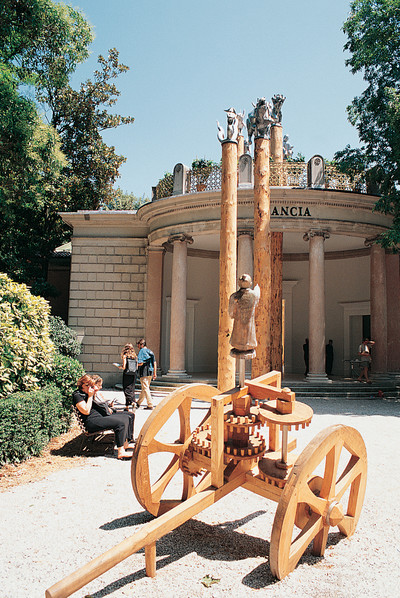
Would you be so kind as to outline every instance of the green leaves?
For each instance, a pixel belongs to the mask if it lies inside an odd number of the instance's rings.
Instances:
[[[362,147],[354,150],[348,147],[334,155],[342,170],[352,175],[363,169],[368,192],[383,195],[377,202],[376,208],[394,216],[392,230],[382,236],[381,241],[386,246],[397,244],[400,234],[400,91],[400,0],[356,0],[351,3],[351,12],[343,27],[348,39],[345,47],[351,54],[346,63],[354,73],[361,72],[368,85],[363,93],[354,99],[348,110],[349,121],[357,128]]]
[[[41,378],[51,371],[54,353],[54,345],[50,339],[48,319],[49,305],[43,298],[33,296],[25,285],[18,284],[12,281],[4,274],[0,274],[0,398],[6,396],[15,390],[27,390],[39,388],[39,382]]]
[[[212,584],[219,583],[220,581],[220,579],[216,578],[214,578],[208,574],[209,575],[207,575],[201,579],[201,583],[206,587],[211,587]]]

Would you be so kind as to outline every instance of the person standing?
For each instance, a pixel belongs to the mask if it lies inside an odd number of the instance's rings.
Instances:
[[[370,340],[369,338],[365,338],[359,347],[358,351],[358,355],[360,358],[360,365],[362,369],[357,381],[361,383],[363,376],[369,385],[373,382],[369,378],[368,371],[372,360],[370,351],[371,347],[375,344],[375,341]]]
[[[331,375],[333,364],[334,353],[333,348],[333,340],[329,339],[328,343],[326,346],[326,373],[327,375]]]
[[[309,339],[307,338],[306,337],[305,342],[303,345],[303,351],[305,366],[305,376],[307,376],[309,372]]]
[[[137,356],[134,347],[131,343],[127,343],[123,348],[121,352],[122,365],[117,367],[123,370],[123,378],[122,382],[126,405],[129,408],[136,405],[135,396],[135,386],[137,370]]]
[[[138,369],[141,385],[141,389],[137,406],[141,405],[145,398],[147,402],[147,409],[153,409],[152,399],[150,389],[151,380],[156,378],[157,374],[157,366],[154,354],[146,345],[146,340],[142,338],[137,341],[137,345],[139,350],[137,358],[138,362]]]

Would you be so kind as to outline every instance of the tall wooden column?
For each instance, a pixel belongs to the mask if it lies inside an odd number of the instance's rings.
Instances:
[[[282,343],[282,272],[283,250],[283,232],[272,232],[271,235],[271,369],[281,371],[283,366],[282,359],[283,350]]]
[[[283,364],[282,361],[283,350],[282,343],[282,273],[283,251],[283,232],[272,232],[271,235],[271,369],[282,371]],[[275,166],[282,169],[283,159],[283,132],[281,123],[271,125],[270,151]],[[282,181],[282,171],[280,171],[279,178],[279,185],[283,184]]]
[[[230,355],[231,346],[229,342],[232,330],[232,320],[229,314],[229,296],[236,291],[236,252],[237,216],[237,142],[227,139],[222,142],[222,171],[221,206],[220,255],[219,309],[218,359],[218,389],[223,392],[235,386],[235,361]]]
[[[260,300],[255,313],[257,343],[256,356],[253,360],[252,367],[252,376],[257,377],[271,370],[271,326],[270,322],[271,288],[270,231],[270,209],[269,162],[269,140],[263,137],[257,137],[255,142],[254,187],[254,284],[258,284],[260,288]]]

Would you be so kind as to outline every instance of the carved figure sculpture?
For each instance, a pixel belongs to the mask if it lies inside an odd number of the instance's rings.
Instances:
[[[289,143],[289,139],[288,135],[284,135],[283,140],[283,151],[284,159],[287,159],[292,157],[293,153],[293,146]]]
[[[244,121],[245,113],[244,109],[242,112],[237,114],[238,126],[238,131],[239,135],[240,135],[244,126]]]
[[[230,339],[230,343],[234,350],[241,352],[253,351],[257,345],[254,313],[260,297],[260,290],[257,284],[254,290],[250,288],[252,283],[251,277],[247,274],[243,274],[239,279],[239,290],[231,295],[229,301],[229,314],[234,320],[233,331]]]
[[[270,135],[270,126],[274,121],[272,117],[272,106],[264,97],[258,99],[256,104],[252,103],[255,109],[249,113],[246,123],[248,132],[248,141],[250,145],[252,142],[252,136],[269,139]]]
[[[273,107],[272,112],[272,118],[274,122],[274,124],[281,124],[282,118],[282,106],[286,98],[286,97],[281,94],[275,94],[272,98]]]
[[[217,120],[217,126],[218,130],[217,137],[221,143],[228,140],[233,141],[237,141],[238,133],[238,116],[234,108],[230,108],[224,111],[227,113],[227,136],[225,139],[225,134],[223,128]]]

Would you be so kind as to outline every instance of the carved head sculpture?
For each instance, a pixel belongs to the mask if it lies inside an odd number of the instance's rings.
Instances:
[[[250,288],[252,283],[252,279],[251,279],[250,275],[246,274],[242,274],[244,275],[241,275],[238,282],[239,284],[239,288]]]

